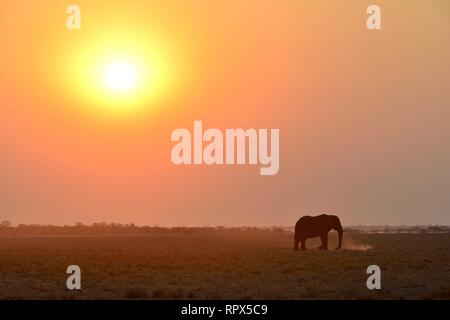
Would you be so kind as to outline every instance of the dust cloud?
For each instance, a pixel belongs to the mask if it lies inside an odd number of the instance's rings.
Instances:
[[[347,237],[344,237],[343,243],[343,247],[341,247],[345,250],[362,251],[366,251],[374,249],[374,247],[370,245],[366,244],[359,243],[349,236],[347,234]]]

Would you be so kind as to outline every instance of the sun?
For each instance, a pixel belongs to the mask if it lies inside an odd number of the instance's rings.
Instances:
[[[132,63],[120,61],[116,61],[106,66],[104,73],[104,80],[107,87],[116,92],[122,93],[131,91],[136,88],[137,78],[137,74],[136,67]]]
[[[145,35],[134,30],[120,29],[110,33],[96,32],[89,35],[77,42],[78,47],[67,47],[67,67],[57,79],[65,79],[62,84],[76,104],[74,104],[83,114],[97,114],[102,117],[122,119],[129,118],[138,118],[147,114],[158,112],[163,105],[167,105],[172,98],[181,77],[180,68],[172,47],[157,37]]]

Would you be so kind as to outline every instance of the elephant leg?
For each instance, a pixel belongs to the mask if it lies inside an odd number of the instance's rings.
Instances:
[[[296,237],[294,240],[294,250],[297,251],[299,250],[298,245],[299,241]]]
[[[321,238],[322,244],[320,248],[322,250],[328,250],[328,235],[326,234],[324,235],[322,235]]]
[[[306,239],[301,239],[301,250],[306,250]]]

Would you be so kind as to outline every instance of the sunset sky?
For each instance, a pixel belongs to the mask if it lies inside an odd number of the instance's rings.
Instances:
[[[168,226],[177,225],[293,225],[300,216],[326,213],[339,215],[344,225],[367,224],[450,224],[450,4],[449,0],[409,1],[306,1],[290,0],[172,1],[2,0],[0,4],[0,219],[18,223],[72,224],[76,222],[90,223],[100,221]],[[277,175],[261,176],[256,166],[175,166],[171,161],[171,132],[178,128],[192,129],[194,120],[202,120],[204,128],[280,128],[280,169]],[[366,26],[366,7],[374,2],[382,8],[382,30],[369,31]],[[66,9],[72,3],[81,7],[81,30],[68,30]]]

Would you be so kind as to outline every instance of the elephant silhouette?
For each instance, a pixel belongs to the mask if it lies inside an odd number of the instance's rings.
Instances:
[[[304,216],[300,218],[297,222],[295,226],[294,245],[294,250],[298,250],[298,243],[301,242],[301,250],[306,250],[305,242],[309,238],[320,237],[322,243],[319,249],[322,250],[328,250],[328,235],[329,231],[334,230],[338,232],[339,239],[339,243],[336,249],[340,249],[342,245],[343,229],[339,217],[333,215],[329,215],[324,214],[316,216]]]

